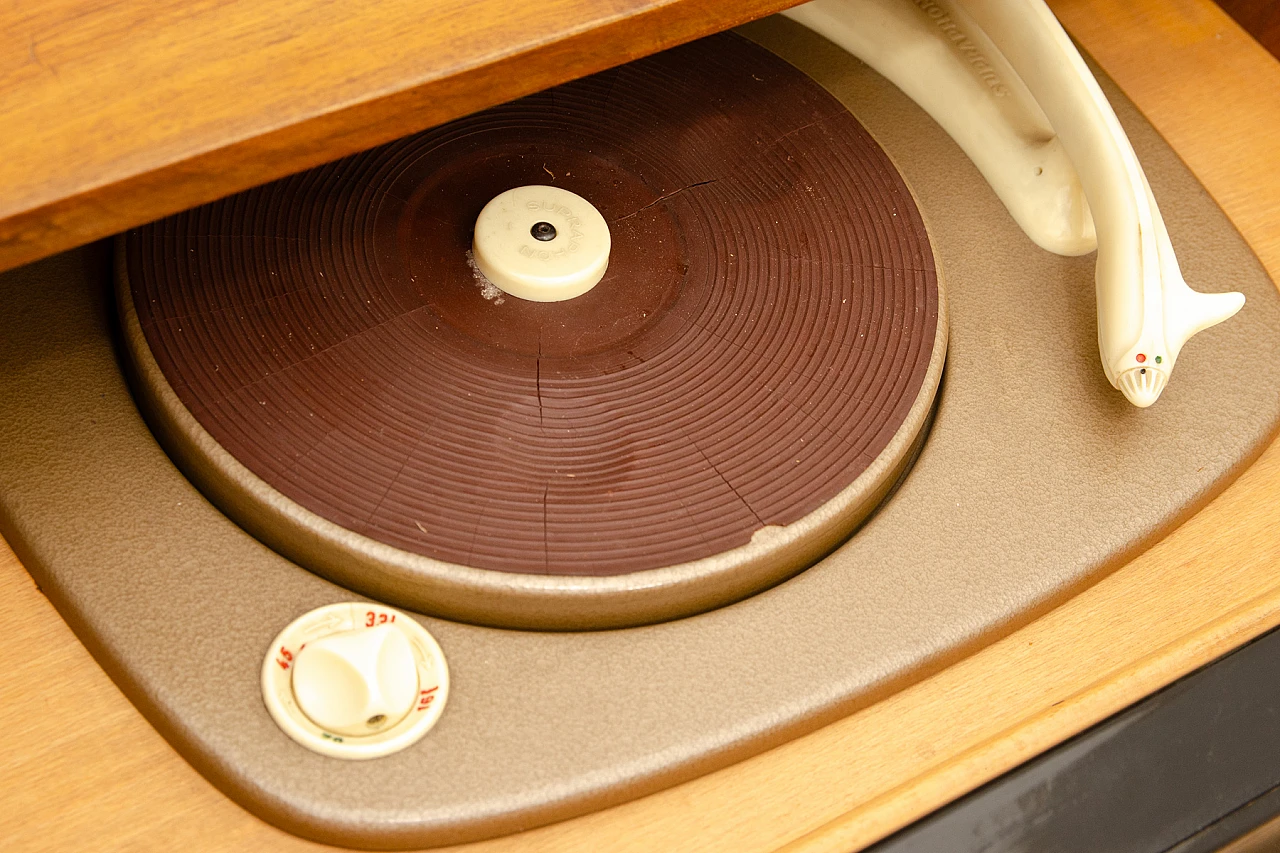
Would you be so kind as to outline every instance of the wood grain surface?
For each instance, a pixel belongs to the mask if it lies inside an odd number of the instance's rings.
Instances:
[[[541,89],[794,5],[797,0],[741,0],[730,4],[689,0],[349,0],[340,4],[310,0],[211,0],[116,3],[99,0],[46,0],[0,5],[0,271]]]
[[[1045,616],[954,666],[837,723],[729,768],[631,803],[504,839],[456,848],[477,853],[620,850],[845,851],[865,846],[1279,623],[1280,619],[1280,441],[1209,506],[1136,560]],[[0,834],[9,850],[304,850],[324,848],[287,836],[236,807],[186,765],[146,723],[95,664],[7,550],[0,550],[0,731]],[[1099,0],[1056,0],[1052,5],[1067,26],[1174,146],[1251,243],[1274,278],[1280,278],[1280,182],[1273,143],[1280,131],[1280,65],[1207,0],[1140,0],[1122,5]]]

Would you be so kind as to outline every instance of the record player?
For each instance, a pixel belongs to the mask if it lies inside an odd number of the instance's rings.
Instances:
[[[827,738],[849,737],[852,755],[874,742],[860,721],[926,712],[930,686],[983,682],[977,662],[1053,636],[1091,600],[1168,577],[1208,604],[1213,594],[1176,570],[1110,573],[1197,511],[1265,448],[1280,417],[1280,298],[1248,247],[1166,144],[1106,79],[1102,89],[1036,5],[826,1],[654,54],[653,49],[737,24],[658,10],[674,28],[660,44],[633,42],[611,61],[577,58],[563,74],[534,56],[455,76],[457,98],[420,109],[425,86],[302,119],[112,183],[87,185],[11,219],[10,264],[128,227],[113,243],[66,253],[9,272],[6,365],[4,533],[60,612],[157,729],[210,780],[253,813],[302,836],[353,846],[407,849],[512,837],[550,844],[577,825],[767,767]],[[1130,616],[1179,650],[1101,686],[1113,693],[1024,696],[1012,719],[1043,746],[1275,621],[1261,579],[1264,589],[1180,627],[1160,626],[1160,603]],[[841,823],[829,803],[777,835],[778,844],[828,824],[813,844],[867,842],[896,825],[882,817]],[[950,753],[957,773],[985,773],[1022,755],[1005,740]],[[193,208],[169,216],[160,183]],[[1052,708],[1068,700],[1081,716],[1058,723]]]

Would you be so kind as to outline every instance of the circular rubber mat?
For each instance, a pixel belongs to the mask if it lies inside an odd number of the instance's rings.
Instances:
[[[941,369],[946,337],[933,255],[913,198],[884,153],[837,100],[787,63],[736,35],[720,35],[474,115],[383,147],[133,230],[123,239],[122,316],[154,424],[184,469],[234,518],[291,557],[351,587],[411,607],[500,624],[581,627],[664,618],[733,599],[800,569],[846,537],[900,474],[923,427]],[[498,193],[527,183],[558,186],[587,198],[608,221],[613,247],[605,277],[592,291],[564,303],[531,303],[504,294],[478,276],[469,253],[475,216]]]

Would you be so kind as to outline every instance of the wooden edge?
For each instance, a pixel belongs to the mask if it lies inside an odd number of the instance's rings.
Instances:
[[[1276,817],[1223,848],[1219,853],[1270,853],[1280,848],[1280,817]]]
[[[556,34],[530,48],[493,55],[477,49],[470,65],[446,71],[424,83],[388,93],[370,93],[365,100],[306,117],[255,137],[219,139],[198,155],[169,162],[154,162],[150,168],[98,183],[85,183],[59,198],[0,219],[0,272],[378,145],[449,120],[635,59],[794,6],[798,0],[747,0],[737,3],[703,3],[687,0],[647,4],[642,10],[584,28],[573,18],[561,21]],[[591,17],[591,4],[580,4],[582,20]]]

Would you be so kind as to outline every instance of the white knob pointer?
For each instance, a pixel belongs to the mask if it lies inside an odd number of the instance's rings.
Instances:
[[[352,602],[324,606],[295,619],[274,639],[263,664],[261,679],[264,701],[271,716],[287,735],[306,748],[335,758],[369,759],[402,750],[420,740],[441,716],[449,691],[449,673],[440,647],[426,630],[408,615],[378,604]]]
[[[483,208],[476,221],[473,242],[473,255],[476,267],[486,279],[506,293],[525,300],[540,302],[564,301],[584,294],[601,280],[607,268],[611,244],[609,227],[602,215],[584,198],[559,187],[532,185],[509,190],[496,196]]]
[[[417,668],[407,638],[391,624],[386,624],[368,629],[356,629],[335,634],[310,643],[299,651],[294,665],[293,690],[302,711],[325,730],[347,735],[367,735],[399,722],[412,709],[417,693]]]

